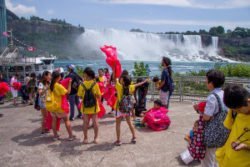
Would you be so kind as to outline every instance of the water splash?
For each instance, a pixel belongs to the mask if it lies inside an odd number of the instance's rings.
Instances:
[[[159,61],[162,56],[169,56],[174,61],[195,61],[199,62],[208,61],[214,61],[216,60],[231,61],[218,55],[218,37],[212,37],[212,41],[211,46],[205,47],[203,46],[201,36],[199,35],[168,34],[141,33],[124,31],[114,29],[94,30],[87,29],[85,33],[82,34],[78,41],[78,44],[81,49],[83,53],[83,57],[94,56],[104,56],[101,52],[99,48],[104,45],[113,45],[117,47],[120,59],[127,60],[155,61]]]

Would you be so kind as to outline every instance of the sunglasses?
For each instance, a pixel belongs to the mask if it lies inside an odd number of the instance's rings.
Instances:
[[[243,136],[247,133],[250,132],[250,129],[246,128],[244,128],[244,130],[242,134],[238,137],[236,141],[232,142],[231,145],[233,149],[237,149],[235,148],[237,147],[241,144],[247,141],[249,141],[249,139],[241,140],[243,141],[240,140],[242,137]]]

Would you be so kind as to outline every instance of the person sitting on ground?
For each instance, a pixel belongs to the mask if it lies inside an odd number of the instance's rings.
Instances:
[[[229,108],[229,111],[226,118],[224,122],[225,127],[231,130],[230,134],[224,146],[218,149],[216,153],[216,157],[218,161],[220,167],[249,167],[250,165],[250,108],[250,93],[246,89],[241,86],[232,84],[226,87],[224,91],[224,101],[225,105]]]
[[[158,99],[154,101],[154,105],[152,109],[151,109],[146,112],[142,113],[142,116],[146,116],[144,115],[148,112],[150,112],[150,110],[155,109],[156,110],[161,108],[162,107],[162,103],[160,99]],[[145,119],[143,118],[141,122],[141,124],[145,125]]]

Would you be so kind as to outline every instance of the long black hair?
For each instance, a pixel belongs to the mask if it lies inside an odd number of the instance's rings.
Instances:
[[[171,65],[172,65],[171,59],[167,57],[163,57],[162,60],[162,61],[167,67],[168,72],[170,76],[171,78],[172,76],[172,69]]]
[[[46,80],[46,77],[50,74],[52,73],[48,71],[44,71],[41,78],[41,83],[43,83],[43,85],[49,84],[50,82]]]
[[[128,75],[124,75],[120,77],[123,79],[123,95],[127,96],[128,94],[129,96],[129,87],[131,83],[131,80],[129,76]]]
[[[87,67],[86,67],[83,72],[92,80],[95,79],[95,72],[91,69],[93,68]]]
[[[54,90],[54,86],[56,82],[56,80],[60,77],[60,73],[58,71],[54,71],[52,74],[52,80],[50,86],[50,90],[53,91]]]

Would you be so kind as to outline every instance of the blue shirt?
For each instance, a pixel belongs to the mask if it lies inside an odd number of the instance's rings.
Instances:
[[[163,69],[161,77],[161,82],[164,82],[164,84],[161,88],[162,91],[165,92],[169,91],[169,85],[170,77],[169,73],[167,69]]]
[[[216,88],[212,91],[211,91],[209,96],[207,97],[205,110],[204,114],[205,114],[212,117],[213,116],[217,113],[219,112],[219,105],[216,98],[213,94],[214,93],[215,93],[219,96],[222,103],[222,107],[225,108],[226,108],[226,107],[223,102],[224,92],[222,89],[223,88]]]

